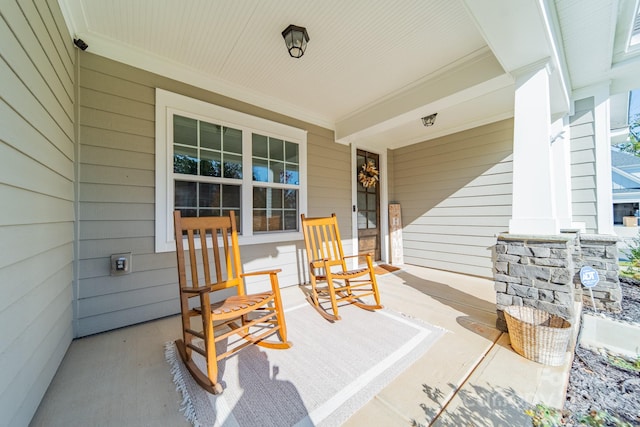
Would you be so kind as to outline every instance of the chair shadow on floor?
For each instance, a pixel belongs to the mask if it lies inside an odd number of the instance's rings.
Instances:
[[[459,312],[466,314],[466,316],[458,316],[457,321],[460,325],[473,332],[489,339],[495,334],[495,326],[497,317],[496,308],[496,304],[462,291],[446,284],[422,278],[402,270],[394,273],[398,277],[404,281],[404,285],[408,286]]]
[[[294,425],[307,416],[308,412],[295,385],[290,381],[277,378],[279,371],[279,367],[270,363],[266,352],[258,347],[253,346],[238,353],[238,377],[239,385],[242,390],[242,395],[234,408],[234,416],[240,425],[259,425],[269,426],[284,425]],[[251,419],[244,419],[243,414],[255,413],[257,407],[265,411],[273,410],[273,412],[264,412],[260,415],[265,417],[261,420]],[[290,415],[292,419],[284,419],[285,415]]]

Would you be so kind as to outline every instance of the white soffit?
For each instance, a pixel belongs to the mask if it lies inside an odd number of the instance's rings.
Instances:
[[[336,123],[400,92],[442,69],[487,47],[460,0],[405,0],[398,2],[383,0],[285,0],[271,1],[257,0],[229,1],[191,0],[187,2],[175,0],[59,0],[72,34],[89,44],[88,51],[271,110],[332,129]],[[280,32],[289,24],[304,26],[309,31],[310,40],[305,55],[299,59],[289,58]]]
[[[613,94],[640,87],[640,48],[629,49],[632,27],[639,0],[283,0],[188,0],[58,0],[71,34],[90,45],[87,51],[270,110],[336,131],[342,142],[379,144],[384,135],[388,146],[406,143],[503,117],[514,107],[502,97],[513,83],[508,74],[546,58],[551,63],[550,85],[553,115],[562,115],[569,111],[569,98],[573,91],[608,85]],[[311,38],[305,56],[296,60],[288,56],[280,33],[289,23],[306,27]],[[455,84],[454,74],[462,75],[471,61],[487,57],[500,66],[482,82],[471,78],[466,85]],[[416,134],[415,121],[430,113],[439,112],[435,126]],[[476,117],[476,108],[468,108],[486,98],[485,117]]]
[[[611,67],[617,14],[617,0],[556,0],[556,7],[559,23],[562,29],[563,44],[568,64],[568,69],[574,90],[596,84],[602,81],[603,76],[607,75]]]

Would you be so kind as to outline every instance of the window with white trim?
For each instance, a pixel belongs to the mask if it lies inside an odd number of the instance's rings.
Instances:
[[[306,211],[306,131],[162,90],[156,88],[156,252],[175,250],[172,215],[174,210],[180,210],[183,216],[223,216],[235,211],[242,244],[275,242],[300,239],[299,214]]]

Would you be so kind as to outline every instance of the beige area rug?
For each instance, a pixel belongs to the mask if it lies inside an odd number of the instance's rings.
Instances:
[[[446,331],[386,309],[371,312],[352,306],[340,307],[342,320],[334,323],[327,322],[308,303],[286,310],[288,337],[294,346],[286,350],[275,350],[251,346],[220,363],[219,379],[225,389],[221,395],[210,395],[195,383],[182,362],[172,341],[166,344],[165,351],[177,388],[183,395],[182,410],[189,421],[197,426],[339,426],[397,376],[419,358]],[[195,353],[194,360],[202,367],[205,361]]]

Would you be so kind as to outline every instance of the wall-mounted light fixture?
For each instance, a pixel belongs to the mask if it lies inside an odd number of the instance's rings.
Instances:
[[[298,58],[302,57],[306,49],[307,44],[310,39],[308,34],[306,28],[293,25],[289,25],[282,33],[282,35],[285,41],[287,49],[291,57]]]
[[[426,116],[421,118],[422,122],[425,127],[433,126],[434,125],[437,114],[438,113],[435,113],[428,116]]]

